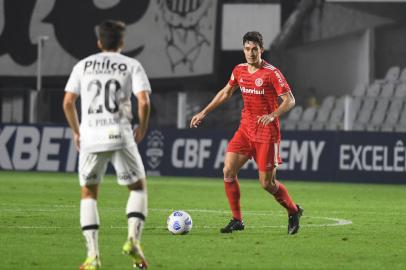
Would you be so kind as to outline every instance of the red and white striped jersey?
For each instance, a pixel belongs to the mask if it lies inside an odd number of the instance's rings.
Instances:
[[[262,67],[252,74],[248,72],[248,63],[238,64],[233,70],[229,83],[230,86],[234,86],[239,85],[244,103],[241,116],[240,129],[243,129],[248,137],[254,142],[269,143],[280,142],[280,126],[278,118],[265,127],[263,124],[258,124],[258,118],[263,115],[269,114],[278,108],[278,96],[285,94],[291,91],[289,85],[281,72],[275,67],[263,60]]]

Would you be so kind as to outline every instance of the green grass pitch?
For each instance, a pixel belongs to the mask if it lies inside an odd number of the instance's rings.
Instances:
[[[406,269],[406,187],[398,185],[341,184],[308,182],[284,182],[295,201],[301,204],[305,210],[298,235],[288,236],[286,227],[287,221],[286,213],[271,196],[261,189],[258,181],[241,180],[242,205],[246,230],[222,236],[218,229],[227,223],[230,216],[221,178],[217,179],[170,177],[149,177],[148,181],[149,203],[149,213],[142,239],[145,252],[151,269],[309,269],[369,269]],[[2,172],[0,174],[0,269],[59,269],[77,269],[85,258],[85,248],[79,224],[79,186],[76,174],[20,172]],[[113,175],[104,179],[100,189],[99,208],[101,220],[100,241],[102,269],[131,269],[130,259],[120,253],[127,234],[125,208],[128,193],[126,188],[118,186]],[[193,228],[190,234],[178,236],[170,235],[166,229],[166,217],[175,209],[187,210],[193,218]]]

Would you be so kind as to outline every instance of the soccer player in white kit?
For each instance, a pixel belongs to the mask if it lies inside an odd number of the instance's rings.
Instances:
[[[100,256],[98,242],[98,233],[100,224],[97,206],[98,187],[105,173],[108,162],[112,163],[116,171],[118,184],[127,186],[129,190],[129,196],[126,209],[128,220],[128,238],[123,247],[123,253],[128,255],[132,258],[134,266],[144,270],[148,267],[140,243],[144,222],[147,215],[147,201],[146,178],[144,167],[137,146],[146,134],[149,119],[150,105],[149,96],[151,89],[147,76],[142,66],[137,60],[125,56],[119,53],[123,47],[125,24],[119,21],[108,20],[101,23],[98,28],[98,40],[97,44],[101,52],[90,56],[82,60],[75,65],[65,88],[63,107],[65,115],[73,133],[73,138],[76,148],[79,152],[79,177],[81,188],[80,222],[87,248],[87,257],[84,263],[80,266],[80,270],[95,270],[100,268]],[[131,93],[136,96],[138,103],[138,113],[139,125],[133,130],[131,124],[132,117],[131,102]],[[79,123],[75,102],[81,95],[81,119]]]

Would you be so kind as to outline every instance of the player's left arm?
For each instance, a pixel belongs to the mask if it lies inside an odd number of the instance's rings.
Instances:
[[[144,137],[146,133],[148,126],[150,113],[150,109],[151,105],[150,104],[149,91],[144,90],[146,91],[141,91],[136,94],[137,99],[138,103],[138,117],[139,121],[138,125],[134,130],[134,134],[136,143],[140,143],[141,141]]]
[[[263,125],[267,125],[272,122],[278,117],[289,111],[290,109],[294,107],[295,103],[295,99],[291,91],[290,87],[282,73],[275,67],[269,74],[270,81],[274,88],[278,97],[283,101],[279,105],[277,109],[269,114],[263,115],[258,118],[258,123],[262,123]]]
[[[63,104],[63,108],[65,116],[69,125],[72,130],[74,143],[77,151],[80,151],[80,130],[79,125],[80,127],[76,106],[76,100],[78,99],[78,95],[72,92],[66,92],[64,97]]]
[[[273,112],[269,114],[261,116],[258,120],[258,123],[262,123],[263,125],[267,125],[273,121],[278,117],[279,117],[290,110],[295,106],[295,99],[291,91],[289,91],[279,96],[282,100],[282,101],[277,109]]]

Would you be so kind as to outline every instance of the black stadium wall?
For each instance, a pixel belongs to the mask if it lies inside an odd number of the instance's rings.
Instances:
[[[323,181],[330,182],[365,182],[406,184],[406,156],[405,137],[403,133],[343,132],[330,132],[284,131],[280,147],[280,152],[283,162],[279,167],[278,178],[285,180]],[[192,129],[151,129],[139,147],[148,175],[179,176],[204,176],[221,178],[223,162],[227,143],[233,134],[232,130]],[[0,125],[0,170],[73,172],[77,170],[77,153],[72,142],[70,129],[65,126],[12,125]],[[251,160],[241,170],[239,176],[243,178],[257,178],[256,164]]]

